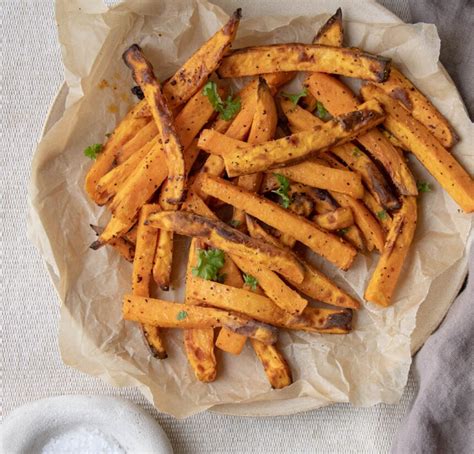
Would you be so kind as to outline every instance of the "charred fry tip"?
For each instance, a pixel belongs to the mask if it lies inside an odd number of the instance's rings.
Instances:
[[[90,246],[89,245],[90,249],[97,250],[103,246],[106,245],[100,240],[96,240]]]
[[[325,328],[331,328],[335,327],[342,328],[347,330],[351,330],[352,328],[353,311],[350,309],[346,309],[342,311],[334,314],[329,315]]]
[[[143,57],[143,53],[141,47],[137,44],[133,44],[127,49],[126,49],[122,55],[122,58],[127,66],[132,69],[133,69],[131,65],[131,60],[136,57],[139,56],[140,58]]]
[[[150,349],[152,354],[154,358],[162,360],[166,359],[168,356],[168,354],[164,351],[159,351],[155,348],[152,346],[150,346]]]
[[[236,20],[240,20],[242,17],[242,8],[239,8],[235,10],[232,16],[233,19]]]
[[[336,12],[333,17],[338,18],[342,18],[342,9],[340,6],[336,11]]]
[[[103,231],[105,229],[101,227],[96,225],[90,224],[89,223],[90,228],[94,231],[96,235],[100,235]]]

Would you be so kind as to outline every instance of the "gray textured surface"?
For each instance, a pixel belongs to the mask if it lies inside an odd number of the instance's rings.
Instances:
[[[376,453],[388,452],[396,430],[415,393],[415,382],[411,377],[400,404],[391,406],[381,405],[366,409],[356,409],[344,404],[290,417],[255,419],[228,417],[206,413],[181,421],[156,413],[140,394],[132,389],[116,389],[62,364],[56,341],[58,314],[58,302],[39,256],[26,238],[26,191],[31,157],[41,132],[43,122],[51,102],[63,79],[63,72],[57,42],[52,0],[2,0],[0,5],[3,24],[1,53],[2,69],[1,135],[2,183],[2,292],[3,314],[2,338],[3,392],[3,414],[27,402],[49,396],[65,394],[92,394],[119,395],[130,399],[146,408],[155,415],[168,435],[177,453],[236,452],[308,452],[335,453],[339,452]],[[410,20],[407,1],[381,1],[404,20]]]

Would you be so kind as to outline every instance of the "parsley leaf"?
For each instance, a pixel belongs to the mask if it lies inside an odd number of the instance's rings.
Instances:
[[[297,93],[291,93],[281,92],[281,96],[288,98],[294,105],[297,105],[300,99],[301,98],[307,96],[308,94],[307,88],[304,88],[301,92]]]
[[[192,269],[193,275],[204,279],[218,282],[222,282],[225,276],[218,271],[224,266],[225,260],[224,252],[219,249],[212,249],[206,250],[202,249],[198,249],[198,255],[197,266]]]
[[[229,225],[235,228],[239,227],[241,225],[241,221],[237,219],[233,219],[229,221]]]
[[[187,311],[181,310],[177,315],[176,319],[180,321],[185,319],[188,315]]]
[[[354,147],[352,154],[354,157],[358,157],[362,155],[362,152],[356,147]]]
[[[241,101],[239,97],[233,99],[231,94],[223,101],[218,92],[216,83],[212,81],[208,81],[204,87],[202,92],[204,96],[206,96],[213,107],[215,111],[219,113],[219,118],[223,120],[229,121],[239,112],[241,105]]]
[[[317,117],[324,121],[329,121],[332,117],[332,116],[326,109],[323,104],[319,101],[317,101],[314,113]]]
[[[248,274],[244,274],[243,276],[245,285],[249,287],[253,290],[255,291],[257,289],[258,281],[254,276]]]
[[[84,155],[89,158],[94,160],[96,159],[98,154],[102,151],[102,144],[95,144],[88,146],[84,151]]]
[[[384,210],[382,210],[376,213],[378,218],[381,220],[383,220],[387,219],[388,215],[386,211]]]
[[[417,181],[417,188],[420,193],[424,193],[431,192],[432,189],[430,184],[426,182],[419,181],[418,183]]]
[[[275,173],[273,174],[279,182],[279,188],[270,192],[274,193],[280,196],[280,203],[284,208],[288,208],[291,204],[291,200],[288,194],[289,188],[290,190],[290,185],[289,181],[285,176],[280,174]]]

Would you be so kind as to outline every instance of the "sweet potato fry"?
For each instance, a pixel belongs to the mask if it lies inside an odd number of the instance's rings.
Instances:
[[[385,116],[377,103],[364,103],[358,110],[332,120],[319,127],[310,131],[306,131],[259,145],[253,146],[240,142],[229,140],[223,157],[228,175],[232,177],[278,167],[306,159],[319,152],[325,151],[330,147],[349,140],[382,122]],[[222,144],[216,148],[210,147],[206,129],[200,137],[199,146],[207,152],[223,154]],[[219,135],[215,131],[213,135]]]
[[[194,277],[189,282],[192,296],[206,304],[228,310],[239,312],[261,322],[289,329],[299,329],[311,332],[322,332],[331,333],[333,330],[338,333],[340,329],[347,329],[350,325],[350,321],[340,315],[352,314],[349,309],[317,309],[309,306],[299,315],[293,316],[278,308],[269,298],[244,289],[240,289]],[[321,316],[318,318],[313,315],[317,312]]]
[[[95,201],[97,197],[96,186],[98,182],[105,174],[111,170],[114,165],[116,159],[120,152],[122,146],[137,134],[150,120],[149,118],[135,118],[136,112],[139,106],[134,106],[116,128],[105,144],[101,152],[87,173],[85,180],[85,189],[90,198]]]
[[[140,86],[150,107],[151,112],[162,140],[163,148],[166,157],[166,161],[168,169],[168,175],[167,180],[171,183],[168,189],[167,202],[173,204],[178,204],[183,201],[185,188],[185,167],[183,153],[183,147],[179,139],[173,124],[173,116],[167,104],[166,99],[162,92],[161,87],[154,74],[153,69],[149,61],[145,58],[141,49],[138,45],[134,44],[123,53],[123,58],[126,64],[132,71],[135,82]]]
[[[316,300],[335,306],[356,309],[360,309],[360,303],[341,289],[327,277],[313,266],[306,262],[302,262],[305,268],[305,276],[303,282],[298,284],[293,282],[300,292]]]
[[[390,213],[384,210],[384,209],[378,202],[370,193],[366,192],[362,200],[367,207],[377,219],[385,232],[389,232],[392,221],[392,217]]]
[[[302,267],[298,260],[289,252],[275,247],[261,241],[255,240],[232,228],[220,221],[210,219],[187,212],[167,212],[156,213],[147,220],[153,226],[166,230],[170,230],[183,235],[201,238],[207,243],[230,254],[244,257],[249,259],[298,282],[303,281],[303,274]]]
[[[248,139],[248,143],[253,145],[262,143],[271,140],[274,136],[276,129],[278,117],[275,103],[269,87],[264,78],[259,78],[257,93],[257,99],[254,117],[252,123]],[[241,187],[252,192],[258,192],[262,178],[262,173],[256,173],[252,174],[239,176],[237,184]],[[233,217],[233,221],[238,222],[244,226],[245,214],[242,210],[234,209]]]
[[[256,194],[251,193],[218,178],[202,174],[199,180],[201,190],[205,193],[242,210],[260,220],[282,232],[290,235],[342,269],[348,269],[352,263],[356,253],[354,249],[339,238],[319,229],[311,222],[286,210],[275,203]]]
[[[286,285],[280,277],[275,273],[261,266],[243,258],[235,256],[234,261],[239,268],[245,273],[254,277],[267,296],[281,309],[293,315],[300,314],[309,303],[295,291]]]
[[[372,129],[366,133],[357,137],[358,142],[365,147],[373,157],[380,162],[395,185],[402,195],[417,195],[416,183],[412,174],[402,156],[398,151],[382,133],[376,129]],[[326,74],[316,73],[311,75],[306,79],[305,84],[309,90],[324,106],[332,115],[340,115],[354,110],[359,103],[357,98],[345,84],[339,80]]]
[[[423,94],[396,68],[392,67],[389,78],[384,82],[377,85],[391,97],[396,100],[411,113],[411,115],[426,127],[438,140],[444,147],[449,148],[456,144],[459,139],[449,122]]]
[[[138,224],[136,250],[133,266],[132,281],[132,293],[137,296],[149,297],[155,246],[157,241],[158,231],[154,228],[145,224],[148,215],[159,209],[158,205],[149,204],[142,207]],[[158,358],[163,359],[167,357],[166,352],[161,334],[158,328],[144,323],[143,328],[144,335],[153,355]]]
[[[351,208],[342,207],[330,212],[314,216],[313,221],[320,227],[326,230],[331,231],[339,230],[350,226],[354,224],[354,220]]]
[[[392,299],[407,255],[414,236],[417,220],[417,203],[415,197],[403,197],[402,206],[400,210],[395,214],[391,228],[388,234],[384,250],[371,277],[365,293],[365,299],[382,306],[388,306],[392,303]]]
[[[384,57],[373,55],[354,48],[339,48],[314,44],[287,43],[245,48],[234,51],[228,56],[223,59],[218,71],[220,77],[242,77],[282,71],[316,71],[341,75],[379,82],[386,80],[389,74],[390,66],[390,60]]]
[[[338,8],[335,14],[329,18],[325,24],[321,27],[316,35],[313,40],[313,44],[317,44],[338,47],[342,47],[343,43],[344,31],[342,17],[342,12],[341,8]]]
[[[130,157],[140,150],[144,146],[152,141],[158,134],[158,130],[154,121],[153,120],[148,123],[132,138],[123,145],[116,159],[116,164],[119,165],[128,160],[129,156]]]
[[[112,241],[107,245],[114,249],[124,258],[128,261],[133,263],[135,255],[135,244],[125,238],[119,237]],[[90,224],[90,226],[95,233],[99,235],[103,232],[104,228],[94,225]]]
[[[217,375],[217,362],[214,350],[214,328],[203,328],[201,329],[188,329],[184,331],[184,346],[188,361],[195,374],[196,378],[203,382],[210,382],[214,381]],[[200,240],[194,238],[191,242],[187,267],[186,280],[192,275],[192,268],[197,264],[197,250],[203,245]],[[185,300],[185,304],[195,304],[195,300],[190,295],[189,289],[186,287]]]
[[[202,87],[208,79],[209,75],[213,73],[219,65],[223,57],[229,50],[238,28],[241,16],[241,9],[237,9],[226,24],[195,52],[174,75],[164,85],[163,92],[172,109],[184,103]]]
[[[410,149],[413,153],[460,207],[466,212],[474,212],[474,182],[471,177],[450,152],[446,150],[424,125],[411,116],[409,112],[394,99],[388,95],[380,88],[374,85],[363,86],[361,92],[364,98],[369,99],[375,98],[383,104],[387,114],[385,127],[401,141],[406,147]]]
[[[236,332],[258,340],[266,344],[274,344],[277,339],[277,330],[271,326],[251,320],[245,317],[232,312],[208,307],[195,306],[187,304],[179,304],[151,298],[140,297],[132,295],[125,295],[123,301],[123,319],[129,320],[164,328],[179,328],[183,329],[202,328],[215,328],[224,326]]]
[[[251,339],[251,343],[257,356],[262,364],[272,388],[277,389],[281,389],[292,384],[292,378],[291,371],[286,361],[275,345],[267,345],[253,339]]]
[[[268,243],[278,247],[282,247],[282,243],[275,237],[269,233],[260,225],[256,219],[251,216],[250,217],[247,213],[246,218],[246,224],[248,229],[249,235],[253,238],[268,242]]]
[[[147,143],[134,153],[125,161],[104,175],[98,182],[96,190],[97,196],[95,200],[97,204],[102,205],[106,204],[118,191],[123,185],[127,179],[137,167],[141,161],[145,158],[152,148],[158,144],[158,137],[156,137]]]
[[[320,164],[315,160],[310,160],[291,166],[281,168],[276,171],[292,180],[309,186],[322,189],[333,190],[350,195],[355,198],[363,198],[364,190],[360,175],[346,170],[332,169]]]

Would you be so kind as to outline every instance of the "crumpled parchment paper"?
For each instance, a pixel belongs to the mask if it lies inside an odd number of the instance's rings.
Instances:
[[[217,382],[204,384],[197,381],[187,363],[182,346],[182,333],[174,329],[165,332],[169,359],[160,362],[149,355],[138,326],[121,320],[121,296],[130,289],[131,266],[107,247],[94,252],[88,247],[94,237],[88,223],[105,225],[110,214],[89,202],[83,189],[83,181],[90,162],[83,154],[84,148],[93,143],[100,143],[136,100],[131,94],[132,79],[121,59],[122,51],[132,43],[139,43],[151,60],[160,79],[167,78],[210,36],[228,19],[223,11],[204,0],[128,0],[109,10],[100,0],[57,0],[57,21],[69,92],[64,114],[41,141],[34,157],[30,190],[30,237],[43,255],[62,303],[59,342],[65,363],[119,386],[136,385],[162,411],[183,418],[217,404],[287,399],[308,396],[321,406],[334,402],[348,402],[361,406],[396,402],[402,394],[411,361],[410,338],[415,325],[417,311],[435,279],[463,256],[471,224],[470,216],[463,214],[420,165],[410,158],[417,179],[431,183],[435,191],[420,196],[419,222],[415,240],[403,273],[394,305],[384,310],[367,303],[355,316],[353,333],[343,336],[318,335],[299,332],[281,332],[279,344],[292,369],[295,383],[283,390],[272,390],[260,365],[249,345],[238,358],[218,352],[219,370]],[[463,140],[453,151],[472,173],[474,169],[472,150],[473,129],[455,89],[438,64],[439,40],[434,26],[425,24],[413,25],[361,22],[345,14],[346,43],[374,53],[390,56],[434,102],[451,121]],[[277,42],[310,42],[315,33],[339,4],[326,14],[312,17],[244,17],[234,47]],[[374,253],[371,257],[359,256],[353,268],[344,273],[316,259],[321,268],[347,290],[361,297],[377,258]],[[174,291],[159,294],[162,298],[179,300],[185,272],[181,268],[174,275]],[[179,255],[184,256],[184,242]]]

